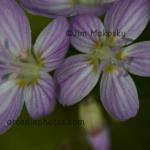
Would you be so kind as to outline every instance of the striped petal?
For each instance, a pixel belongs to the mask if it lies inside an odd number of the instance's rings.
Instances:
[[[122,44],[127,44],[127,42],[131,42],[137,38],[143,31],[147,24],[150,18],[150,1],[148,0],[119,0],[115,2],[115,3],[107,13],[105,19],[105,25],[107,30],[111,32],[121,32],[126,34],[125,36],[124,43]]]
[[[23,91],[16,86],[16,82],[10,80],[0,85],[0,134],[4,133],[5,132],[10,128],[12,124],[10,126],[9,122],[13,122],[12,121],[17,119],[21,112],[23,106],[23,102],[22,95]]]
[[[23,7],[33,14],[38,15],[46,16],[50,17],[63,16],[71,16],[75,14],[75,12],[73,8],[73,3],[70,2],[72,1],[66,0],[21,0],[21,3]]]
[[[108,130],[106,127],[104,128],[103,129],[99,131],[100,132],[95,135],[90,135],[89,133],[88,137],[88,140],[91,145],[93,148],[93,150],[110,150],[110,135]]]
[[[95,86],[98,81],[99,77],[99,73],[98,73],[97,69],[95,69],[91,63],[91,66],[88,60],[87,55],[75,55],[77,56],[73,56],[67,59],[66,60],[58,69],[56,73],[56,78],[60,92],[59,98],[59,102],[64,105],[72,105],[78,102],[88,95],[89,93]]]
[[[37,15],[41,15],[50,17],[63,16],[67,17],[70,16],[87,14],[91,14],[99,16],[104,14],[111,4],[110,3],[116,0],[105,0],[101,1],[97,0],[93,1],[78,0],[73,1],[67,0],[21,0],[21,2],[22,6],[26,9],[31,13]]]
[[[23,11],[17,4],[15,1],[16,0],[1,0],[0,3],[0,42],[4,47],[8,49],[16,56],[18,56],[23,50],[23,52],[29,50],[31,47],[31,34],[30,27],[28,23],[28,21]]]
[[[100,3],[100,1],[95,4],[94,3],[94,1],[92,0],[93,4],[94,5],[91,4],[87,4],[89,5],[85,4],[85,5],[81,4],[77,5],[75,9],[77,14],[80,15],[92,15],[99,16],[104,15],[107,10],[111,7],[112,3],[109,2],[108,4],[108,2],[103,4]]]
[[[133,81],[129,75],[121,75],[122,70],[117,70],[112,73],[104,73],[102,77],[100,88],[101,98],[103,104],[108,113],[117,120],[124,121],[133,117],[137,114],[139,108],[139,104],[137,91],[135,85]]]
[[[75,9],[77,14],[80,15],[90,15],[101,16],[105,14],[107,10],[111,7],[112,3],[110,3],[114,1],[115,0],[110,1],[106,1],[104,0],[103,2],[99,0],[97,1],[92,1],[94,0],[88,1],[88,0],[86,1],[82,0],[84,1],[82,5],[82,2],[77,5],[76,5]]]
[[[11,70],[9,66],[10,66],[10,59],[11,61],[10,57],[11,57],[9,52],[10,51],[4,48],[2,47],[4,46],[0,45],[0,85],[2,81],[3,82],[6,78],[7,80],[6,76],[7,78],[7,75],[11,73]]]
[[[129,71],[130,72],[137,75],[142,76],[144,76],[149,77],[150,75],[150,43],[149,41],[147,42],[142,42],[134,44],[126,48],[124,51],[128,61],[127,60],[126,66]]]
[[[12,52],[11,54],[9,50],[5,48],[0,44],[0,84],[1,84],[7,81],[7,79],[8,81],[10,77],[14,72],[15,70],[16,72],[20,70],[17,66],[13,65],[12,64]]]
[[[38,58],[40,55],[40,58],[46,70],[49,71],[56,69],[57,66],[63,61],[64,57],[68,50],[69,46],[69,38],[66,34],[69,28],[69,25],[66,19],[62,17],[58,17],[58,18],[48,25],[38,37],[34,46],[34,51]]]
[[[30,115],[33,119],[36,119],[49,114],[50,113],[54,110],[55,102],[55,86],[54,82],[52,78],[49,74],[46,73],[42,73],[41,75],[41,79],[36,83],[33,85],[27,87],[24,92],[24,98],[27,109]]]
[[[81,52],[85,53],[89,53],[93,51],[93,49],[96,44],[96,42],[100,40],[100,37],[96,34],[94,34],[94,32],[98,32],[102,31],[102,32],[104,31],[104,27],[102,23],[98,17],[94,16],[90,16],[84,15],[86,16],[78,16],[73,19],[72,24],[71,38],[71,42],[74,47]]]

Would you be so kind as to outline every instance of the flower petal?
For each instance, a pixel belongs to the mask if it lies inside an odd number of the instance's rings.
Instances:
[[[97,32],[104,31],[104,27],[103,24],[98,17],[94,16],[90,16],[84,15],[86,16],[78,16],[73,19],[72,24],[72,29],[71,34],[72,32],[71,38],[71,42],[74,47],[81,52],[88,53],[90,53],[93,49],[93,48],[96,44],[96,42],[100,40],[100,37],[93,33]]]
[[[59,17],[56,19],[46,27],[37,39],[34,47],[34,51],[38,58],[38,56],[40,56],[44,65],[45,69],[49,71],[56,69],[57,66],[63,61],[64,57],[68,50],[69,46],[69,38],[66,34],[69,28],[69,25],[66,19],[62,17]]]
[[[150,1],[148,0],[119,0],[118,2],[117,0],[107,13],[105,19],[105,25],[107,30],[111,32],[121,32],[126,34],[125,36],[126,45],[128,40],[128,42],[131,42],[137,38],[143,31],[147,24],[150,18]]]
[[[50,17],[63,16],[67,17],[70,16],[88,14],[92,15],[91,14],[99,16],[104,14],[109,7],[111,2],[116,1],[114,0],[94,1],[73,1],[73,2],[69,0],[32,0],[21,0],[21,2],[22,6],[26,9],[31,13],[37,15],[41,15]],[[109,4],[104,4],[107,3]]]
[[[23,11],[17,4],[15,1],[16,0],[1,0],[0,3],[0,41],[3,46],[8,49],[16,56],[18,56],[18,55],[22,50],[25,51],[29,50],[31,47],[31,33],[29,24],[27,19]]]
[[[10,126],[9,122],[12,122],[14,119],[15,121],[20,114],[23,106],[22,92],[23,93],[22,89],[19,89],[17,86],[15,81],[10,80],[0,85],[0,134],[4,133],[5,132],[10,128],[12,124]]]
[[[99,131],[100,132],[95,135],[88,135],[88,140],[91,145],[92,146],[94,150],[110,150],[110,135],[108,130],[106,127],[104,128],[103,129]]]
[[[103,74],[100,88],[101,95],[101,99],[104,106],[108,113],[117,120],[124,121],[133,117],[137,114],[139,108],[139,104],[137,91],[135,85],[133,81],[129,75],[120,75],[123,70],[119,69],[112,73],[105,73]]]
[[[4,46],[0,45],[0,84],[5,80],[9,73],[10,74],[11,73],[10,64],[11,57],[9,52],[10,51],[4,48],[2,47]]]
[[[54,82],[52,78],[49,74],[45,73],[43,73],[41,74],[41,78],[38,82],[33,85],[27,87],[24,92],[24,98],[27,109],[29,113],[33,119],[39,118],[43,116],[47,115],[53,111],[54,110],[55,102],[55,86]]]
[[[100,1],[100,0],[96,2],[95,0],[95,2],[92,0],[90,5],[90,1],[88,4],[88,1],[84,2],[86,4],[80,4],[76,5],[75,9],[77,14],[80,15],[90,15],[101,16],[105,14],[107,10],[111,7],[112,3],[114,0],[110,1],[106,1],[104,0],[104,2]]]
[[[59,102],[64,105],[72,105],[78,102],[88,95],[89,93],[95,86],[98,81],[100,73],[94,68],[92,64],[90,66],[90,61],[89,63],[88,59],[87,55],[75,55],[77,56],[73,56],[67,59],[66,60],[60,67],[56,72],[56,79],[59,87],[60,93],[59,98]]]
[[[137,75],[149,77],[150,75],[150,43],[148,40],[147,42],[143,42],[137,43],[127,47],[124,51],[128,61],[127,62],[126,64],[127,68],[129,71],[130,72]]]
[[[39,0],[21,0],[21,3],[23,7],[27,9],[27,10],[33,14],[38,15],[46,16],[50,17],[63,16],[71,16],[75,14],[74,10],[73,5],[69,0],[41,0],[43,1]]]

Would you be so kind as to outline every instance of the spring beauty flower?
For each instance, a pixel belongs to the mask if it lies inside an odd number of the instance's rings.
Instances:
[[[100,108],[96,102],[94,101],[92,96],[89,96],[85,101],[80,104],[79,111],[79,115],[81,120],[84,120],[84,127],[87,139],[89,143],[93,148],[95,150],[109,150],[110,148],[110,134],[108,128],[105,124],[104,118],[103,118],[101,109]]]
[[[114,0],[21,0],[21,5],[33,14],[47,16],[49,17],[64,16],[66,17],[73,16],[81,14],[88,14],[101,15],[105,13],[105,12],[110,6]]]
[[[55,103],[55,85],[54,81],[48,72],[52,71],[57,68],[60,63],[62,62],[69,45],[69,41],[66,35],[66,30],[67,32],[69,26],[67,21],[63,18],[58,18],[48,25],[42,32],[37,39],[35,45],[31,48],[31,33],[29,24],[27,19],[23,11],[17,4],[14,0],[1,0],[0,3],[0,67],[0,134],[4,133],[10,126],[7,125],[7,121],[12,120],[16,120],[19,115],[20,115],[24,102],[31,117],[35,119],[42,116],[46,115],[53,111]]]
[[[80,34],[76,34],[71,37],[71,42],[73,46],[83,54],[72,56],[67,59],[66,60],[57,71],[56,76],[57,81],[60,89],[59,102],[64,105],[73,105],[81,100],[90,93],[97,83],[100,77],[101,73],[103,73],[100,85],[100,94],[101,100],[105,108],[110,115],[118,120],[123,121],[135,116],[137,114],[139,107],[138,95],[137,90],[134,83],[132,79],[128,73],[132,73],[136,75],[147,77],[150,76],[150,41],[142,42],[130,45],[142,32],[146,26],[149,20],[150,14],[150,0],[119,0],[110,8],[106,14],[103,24],[99,18],[94,16],[76,16],[72,22],[72,32],[74,33],[77,31],[82,34],[83,30],[87,35]],[[105,31],[111,36],[97,36]],[[124,34],[116,34],[118,32],[125,33],[125,36],[119,36]]]

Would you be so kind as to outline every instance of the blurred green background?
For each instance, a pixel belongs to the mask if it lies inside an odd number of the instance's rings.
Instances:
[[[14,125],[10,130],[3,135],[0,136],[0,150],[78,150],[92,150],[86,141],[82,127],[62,125],[54,126],[37,127],[27,126],[18,126]],[[140,100],[140,111],[137,117],[128,121],[124,123],[119,123],[111,119],[104,110],[104,115],[107,121],[110,128],[111,135],[112,141],[112,150],[146,150],[150,149],[150,78],[145,78],[134,76],[133,77],[137,86]],[[53,119],[62,120],[78,120],[78,104],[71,107],[63,107],[58,104],[56,108],[54,113],[43,119],[51,120]],[[28,14],[29,19],[32,29],[33,43],[38,35],[42,30],[50,21],[50,19],[42,17],[36,16],[32,16]],[[138,39],[137,41],[141,41],[150,40],[150,23],[143,33]],[[25,107],[19,119],[20,120],[28,119],[33,120],[28,116]],[[99,105],[101,105],[98,94],[99,90],[98,85],[94,91],[96,97]],[[69,53],[77,53],[72,47]]]

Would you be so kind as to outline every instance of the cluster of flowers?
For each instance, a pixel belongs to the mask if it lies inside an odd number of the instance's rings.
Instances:
[[[132,42],[138,38],[145,28],[150,18],[150,0],[106,0],[101,1],[75,0],[21,0],[20,7],[15,0],[0,0],[0,133],[4,133],[10,126],[6,126],[7,120],[15,120],[19,116],[25,102],[25,104],[29,113],[33,119],[35,119],[48,114],[54,110],[55,102],[56,97],[61,104],[69,106],[74,104],[80,101],[88,95],[96,85],[102,73],[100,88],[100,95],[103,105],[108,113],[114,118],[120,121],[124,121],[136,115],[139,108],[139,104],[137,90],[133,81],[128,73],[132,73],[138,75],[146,77],[150,76],[150,41],[141,42],[131,45]],[[31,32],[28,20],[24,13],[23,8],[32,14],[46,16],[54,19],[41,33],[37,39],[33,47],[31,43]],[[96,33],[95,36],[91,36],[91,31],[115,33],[119,31],[121,33],[125,33],[125,36],[98,36]],[[80,54],[64,59],[69,48],[70,44],[83,54]],[[86,31],[87,36],[67,36],[67,31],[80,32]],[[104,19],[104,23],[98,18],[105,13]],[[55,70],[54,79],[49,73]]]

